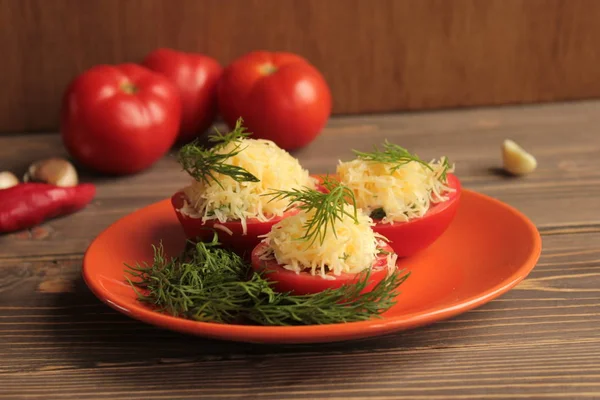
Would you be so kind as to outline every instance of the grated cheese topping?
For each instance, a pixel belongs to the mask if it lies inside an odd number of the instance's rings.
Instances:
[[[393,164],[356,159],[348,162],[340,162],[337,167],[337,173],[341,182],[349,187],[355,195],[357,207],[364,210],[369,216],[373,211],[382,210],[386,213],[381,222],[386,223],[402,222],[421,217],[428,211],[431,205],[448,199],[448,193],[454,190],[448,186],[441,178],[447,166],[443,157],[441,160],[428,163],[431,169],[416,161],[407,162],[392,172]],[[453,166],[446,172],[453,172]]]
[[[312,243],[302,239],[305,233],[305,224],[313,217],[315,210],[306,211],[301,211],[295,215],[287,217],[274,225],[269,233],[264,236],[264,240],[268,245],[264,253],[260,255],[260,259],[274,259],[284,268],[299,273],[303,271],[309,272],[313,275],[319,275],[326,279],[334,279],[342,273],[358,273],[372,266],[379,253],[378,248],[385,245],[385,238],[372,230],[373,221],[368,215],[358,212],[358,223],[352,218],[346,215],[336,220],[333,229],[327,229],[322,245],[319,239]],[[390,270],[395,270],[397,255],[390,253],[387,257],[387,265]],[[352,215],[354,210],[351,205],[345,205],[346,211]]]
[[[306,187],[315,188],[316,180],[310,176],[308,171],[302,168],[298,160],[269,140],[244,138],[228,144],[217,152],[221,154],[229,153],[241,144],[241,152],[227,159],[226,163],[243,168],[258,178],[260,182],[238,182],[228,176],[215,173],[215,177],[219,183],[211,179],[209,183],[193,180],[191,184],[183,189],[188,200],[181,209],[182,213],[193,218],[200,218],[204,221],[217,220],[222,223],[227,221],[238,220],[242,223],[244,235],[247,231],[247,218],[254,218],[264,222],[283,215],[289,205],[288,201],[284,199],[270,201],[273,197],[264,195],[275,190],[286,190],[299,189]]]

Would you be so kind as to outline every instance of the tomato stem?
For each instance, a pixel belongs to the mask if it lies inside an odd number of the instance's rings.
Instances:
[[[276,72],[278,69],[276,66],[270,63],[267,63],[260,66],[260,72],[264,75],[270,75]]]
[[[121,85],[121,90],[126,93],[129,94],[135,94],[138,90],[137,86],[130,82],[126,82],[122,84]]]

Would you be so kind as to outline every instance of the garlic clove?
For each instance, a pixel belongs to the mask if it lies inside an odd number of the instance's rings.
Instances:
[[[530,154],[512,140],[507,139],[503,143],[502,149],[503,167],[508,173],[515,175],[525,175],[534,171],[537,167],[537,162],[533,155]]]
[[[49,158],[34,163],[29,167],[24,179],[25,182],[31,181],[38,182],[42,182],[64,187],[70,186],[74,186],[78,184],[78,175],[74,166],[66,160],[61,158]]]
[[[0,189],[6,189],[15,186],[19,184],[19,180],[18,179],[12,172],[7,171],[4,171],[0,172]]]

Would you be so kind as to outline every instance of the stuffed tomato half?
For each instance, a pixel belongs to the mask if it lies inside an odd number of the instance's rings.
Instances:
[[[273,190],[292,190],[305,187],[312,188],[316,186],[316,179],[310,176],[307,170],[303,169],[298,160],[269,140],[251,139],[239,120],[234,130],[226,134],[217,133],[208,139],[214,144],[209,147],[200,146],[196,141],[182,147],[179,153],[179,161],[183,168],[192,178],[192,183],[174,194],[171,199],[174,210],[187,238],[194,241],[212,241],[215,232],[221,245],[242,255],[249,255],[252,250],[260,241],[260,236],[270,232],[272,226],[284,218],[297,212],[287,201],[269,195]]]
[[[297,213],[282,220],[274,225],[252,252],[251,262],[254,271],[264,275],[272,284],[276,291],[300,295],[313,294],[345,286],[360,285],[360,293],[370,292],[383,285],[396,271],[397,257],[383,236],[373,231],[373,220],[355,207],[354,203],[347,200],[353,196],[348,189],[341,185],[334,187],[327,184],[329,191],[309,190],[301,192],[287,192],[284,196],[299,204]]]
[[[336,172],[339,180],[352,190],[358,207],[368,214],[374,221],[373,230],[389,239],[390,245],[399,257],[408,257],[432,245],[448,229],[456,214],[460,202],[461,186],[459,179],[453,174],[454,169],[445,157],[436,161],[426,162],[401,147],[386,141],[381,150],[377,149],[370,153],[354,151],[357,156],[353,161],[339,163]]]

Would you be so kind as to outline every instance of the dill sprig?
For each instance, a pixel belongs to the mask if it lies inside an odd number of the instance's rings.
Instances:
[[[212,242],[190,245],[177,257],[169,258],[165,256],[163,245],[153,246],[154,256],[152,264],[129,266],[127,272],[137,280],[134,282],[126,278],[137,294],[140,301],[171,315],[201,321],[230,322],[237,318],[239,309],[246,305],[246,287],[252,284],[242,282],[243,276],[239,273],[246,268],[244,261],[236,254],[219,247],[215,237]],[[147,293],[142,293],[139,289]]]
[[[247,310],[247,318],[262,325],[320,324],[327,324],[362,321],[378,317],[397,303],[398,287],[409,277],[409,273],[398,269],[382,280],[370,292],[362,293],[369,281],[370,269],[362,272],[358,282],[353,284],[348,284],[336,289],[329,289],[315,294],[298,296],[287,294],[276,293],[272,296],[265,297],[263,301]]]
[[[447,157],[443,157],[441,161],[442,165],[442,169],[439,178],[442,182],[446,183],[447,181],[447,175],[451,168],[451,166]]]
[[[311,295],[297,295],[275,292],[262,274],[252,271],[251,267],[238,255],[220,247],[215,237],[213,241],[190,245],[177,257],[167,258],[162,245],[154,246],[154,258],[151,264],[128,266],[128,272],[134,279],[126,278],[136,293],[139,300],[159,311],[175,316],[198,321],[224,323],[246,323],[264,325],[328,324],[335,323],[361,321],[379,316],[395,304],[399,286],[409,277],[408,273],[397,270],[381,281],[369,293],[361,293],[368,283],[370,270],[360,276],[358,282]]]
[[[391,143],[386,139],[383,144],[383,150],[381,150],[376,146],[374,146],[373,152],[364,152],[353,150],[359,159],[367,161],[382,163],[392,164],[390,171],[391,174],[403,166],[411,162],[416,162],[421,164],[431,170],[431,166],[426,162],[421,159],[415,154],[410,153],[408,150],[398,145]]]
[[[230,132],[223,134],[215,127],[215,133],[209,136],[208,141],[215,144],[210,148],[206,148],[200,145],[197,139],[183,146],[178,153],[178,160],[184,170],[197,181],[201,181],[207,184],[212,180],[223,187],[215,175],[218,174],[228,176],[238,182],[258,182],[259,179],[242,167],[231,165],[226,163],[227,160],[243,151],[242,144],[242,139],[247,137],[251,134],[242,126],[243,120],[239,118],[234,129]],[[228,152],[220,153],[218,152],[231,143],[235,143],[234,148]]]
[[[390,173],[393,173],[403,166],[411,162],[417,162],[433,172],[432,166],[427,162],[423,160],[416,155],[411,153],[406,149],[398,145],[391,143],[386,139],[383,144],[383,149],[381,150],[375,145],[373,152],[364,152],[353,150],[359,159],[372,162],[391,164]],[[447,158],[443,157],[441,161],[442,165],[442,169],[438,179],[445,183],[447,180],[447,174],[451,167]]]
[[[308,242],[309,246],[313,244],[318,239],[321,245],[324,241],[329,228],[333,229],[333,233],[337,237],[334,227],[336,220],[342,220],[344,216],[351,217],[358,225],[358,213],[354,194],[351,189],[335,179],[325,175],[323,179],[322,185],[328,192],[323,192],[308,187],[304,187],[300,189],[286,190],[278,190],[265,194],[269,196],[273,196],[270,201],[281,199],[287,199],[290,204],[290,208],[295,207],[307,213],[314,211],[312,217],[306,221],[304,225],[305,233],[300,239]],[[347,211],[346,207],[347,203],[351,205],[353,209],[351,213]]]

